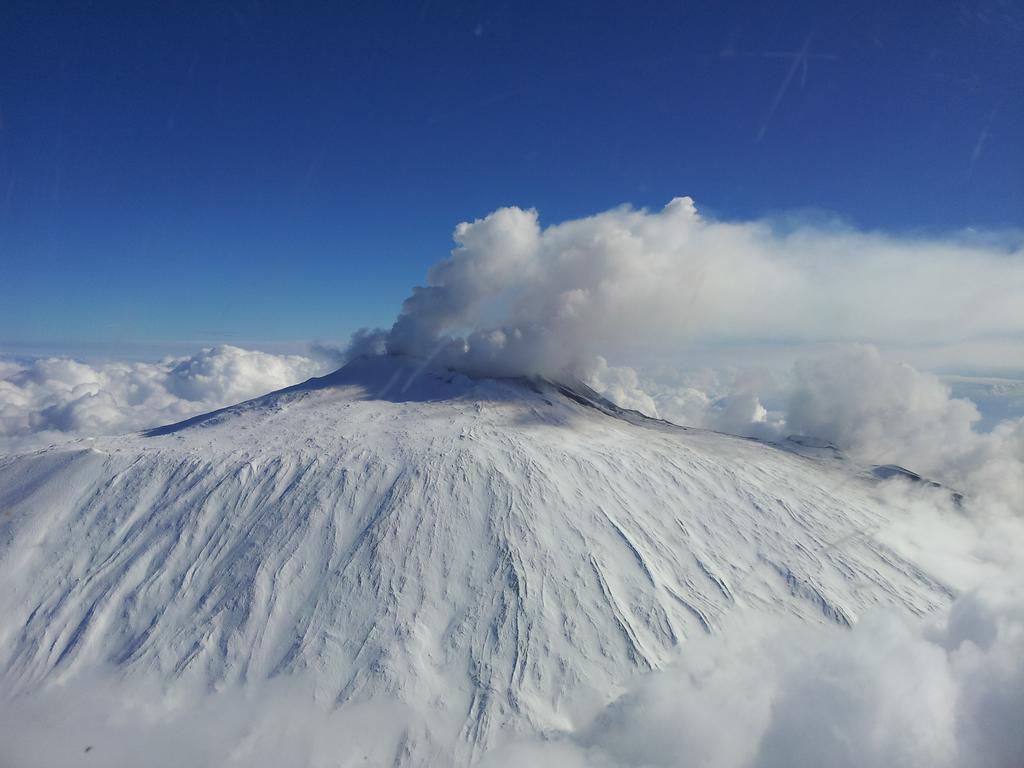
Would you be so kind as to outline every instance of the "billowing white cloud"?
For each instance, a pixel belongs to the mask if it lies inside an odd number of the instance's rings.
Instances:
[[[205,349],[190,357],[166,359],[158,363],[124,362],[88,364],[67,358],[39,359],[23,364],[6,361],[0,368],[0,450],[13,450],[71,436],[91,436],[136,430],[172,422],[285,387],[322,372],[323,363],[299,355],[277,355],[224,345]]]
[[[784,414],[767,409],[760,398],[766,393],[777,398],[782,385],[778,378],[764,371],[716,370],[703,369],[695,373],[671,373],[667,376],[652,374],[643,375],[629,366],[609,366],[603,357],[598,357],[586,380],[590,386],[622,407],[634,409],[646,415],[667,420],[677,424],[754,437],[775,438],[785,431]]]
[[[908,365],[885,360],[874,347],[852,346],[826,357],[798,362],[787,414],[787,428],[799,434],[811,434],[831,440],[861,455],[874,454],[879,463],[899,452],[912,455],[922,468],[935,467],[949,451],[963,451],[971,441],[974,425],[980,418],[977,408],[969,400],[952,398],[950,389],[935,376],[920,372]]]
[[[536,211],[505,207],[475,222],[459,224],[455,232],[456,249],[428,272],[428,286],[414,288],[392,329],[362,336],[398,352],[440,356],[463,370],[496,374],[590,374],[598,355],[613,356],[618,349],[655,342],[666,347],[694,341],[859,341],[901,344],[990,342],[994,338],[1018,337],[1024,327],[1024,250],[1019,242],[990,237],[901,237],[834,226],[794,226],[773,221],[727,222],[701,217],[690,198],[676,198],[658,213],[626,207],[542,228]]]
[[[920,372],[907,365],[885,359],[872,347],[851,345],[828,357],[797,363],[785,424],[786,431],[826,438],[861,459],[877,464],[898,463],[963,489],[994,504],[1006,505],[1024,515],[1024,419],[1005,420],[988,433],[975,429],[981,415],[972,401],[954,397],[949,386],[932,374]]]

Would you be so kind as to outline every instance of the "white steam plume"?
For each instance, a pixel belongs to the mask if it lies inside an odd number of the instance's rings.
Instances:
[[[1018,239],[966,235],[946,238],[899,237],[835,226],[796,226],[768,221],[734,222],[711,220],[698,214],[690,197],[676,198],[658,213],[622,207],[593,216],[541,228],[536,210],[504,208],[455,229],[453,254],[430,269],[427,286],[413,289],[391,331],[365,332],[358,340],[362,349],[385,341],[388,351],[426,356],[439,355],[446,363],[471,373],[557,375],[567,370],[577,375],[592,372],[598,354],[608,355],[628,345],[684,343],[691,340],[860,341],[891,343],[965,342],[1012,338],[1024,329],[1024,252]]]

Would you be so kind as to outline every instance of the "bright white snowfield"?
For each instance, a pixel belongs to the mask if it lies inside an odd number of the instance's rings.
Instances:
[[[451,733],[424,728],[403,733],[391,762],[397,765],[469,763],[511,734],[544,735],[571,729],[574,706],[607,704],[645,671],[662,667],[686,652],[687,639],[729,631],[727,616],[740,607],[846,625],[876,606],[920,615],[950,603],[953,591],[934,576],[863,533],[878,528],[892,517],[876,492],[877,474],[805,441],[775,445],[667,424],[617,409],[583,387],[520,379],[472,379],[401,357],[359,358],[335,374],[148,434],[90,440],[0,460],[0,685],[9,692],[29,692],[111,665],[125,679],[155,673],[165,685],[229,686],[296,674],[314,682],[317,700],[342,707],[386,697],[455,723]]]

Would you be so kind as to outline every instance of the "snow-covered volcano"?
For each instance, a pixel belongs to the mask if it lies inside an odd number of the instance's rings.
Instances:
[[[583,386],[522,379],[472,379],[407,357],[360,358],[329,376],[145,434],[98,439],[0,460],[0,679],[7,692],[28,692],[109,664],[126,677],[156,673],[168,687],[187,680],[214,687],[306,672],[315,683],[314,695],[342,707],[383,695],[455,722],[456,763],[476,758],[504,733],[548,733],[570,728],[572,701],[613,699],[639,673],[664,666],[684,651],[687,637],[722,632],[725,617],[739,606],[849,625],[868,606],[893,606],[921,614],[947,602],[951,592],[921,569],[863,533],[885,522],[890,514],[873,490],[878,478],[829,449],[796,442],[778,445],[674,426],[616,408]],[[418,763],[446,755],[445,739],[429,731],[407,734],[396,763]]]

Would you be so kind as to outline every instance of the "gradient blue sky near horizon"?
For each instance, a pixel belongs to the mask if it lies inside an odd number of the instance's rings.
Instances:
[[[452,227],[504,205],[536,207],[547,224],[625,204],[659,208],[675,195],[692,195],[701,209],[721,218],[749,218],[795,211],[808,216],[839,216],[858,227],[910,234],[1024,226],[1024,8],[1013,2],[816,4],[812,3],[426,3],[4,3],[0,20],[0,352],[166,349],[222,342],[286,346],[296,341],[342,339],[359,326],[389,324],[410,288],[451,248]]]

